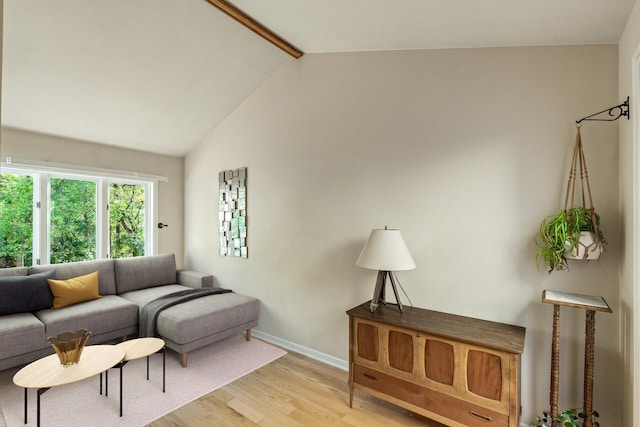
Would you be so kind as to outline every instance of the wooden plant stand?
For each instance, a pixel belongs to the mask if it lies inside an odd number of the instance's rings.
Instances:
[[[554,304],[551,366],[550,405],[550,413],[553,427],[557,427],[559,378],[560,316],[560,306],[565,306],[586,309],[585,338],[584,387],[583,410],[586,415],[584,427],[593,427],[593,383],[595,328],[595,311],[612,313],[611,308],[602,297],[547,290],[543,290],[542,303]]]

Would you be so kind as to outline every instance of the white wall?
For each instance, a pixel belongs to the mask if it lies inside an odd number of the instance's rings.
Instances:
[[[415,306],[525,326],[527,335],[522,374],[523,423],[548,406],[552,306],[540,303],[543,288],[605,296],[615,313],[619,313],[618,274],[620,251],[618,200],[618,132],[616,123],[587,123],[582,130],[595,205],[602,216],[602,226],[610,246],[599,263],[571,263],[571,271],[548,275],[545,269],[536,270],[534,238],[542,218],[561,209],[575,134],[574,120],[618,103],[617,46],[575,46],[565,47],[477,49],[306,55],[281,70],[185,158],[185,260],[187,267],[215,274],[218,285],[258,297],[262,302],[260,331],[341,359],[348,359],[348,322],[344,311],[371,298],[376,272],[357,268],[354,263],[371,229],[387,225],[401,230],[418,268],[397,274]],[[217,253],[217,172],[248,166],[249,259],[220,258]],[[597,314],[595,401],[603,425],[620,425],[619,328],[618,315]],[[582,405],[584,310],[562,309],[561,406],[567,408]]]
[[[16,162],[49,162],[53,164],[75,165],[79,167],[110,169],[120,171],[132,171],[145,174],[167,177],[167,181],[158,183],[158,221],[169,224],[169,227],[159,230],[154,228],[157,233],[158,253],[175,253],[177,264],[182,268],[184,255],[183,238],[183,223],[184,219],[183,202],[184,183],[183,178],[184,158],[178,157],[166,156],[96,144],[2,127],[1,133],[3,162],[8,155]]]
[[[638,186],[639,172],[640,140],[638,122],[640,116],[637,111],[639,105],[640,87],[637,86],[640,76],[632,77],[633,61],[640,61],[640,3],[636,3],[619,43],[619,100],[631,96],[631,120],[619,120],[620,180],[621,231],[622,243],[622,250],[620,276],[620,308],[619,313],[621,328],[623,366],[622,370],[623,386],[621,392],[630,398],[625,399],[623,425],[636,427],[640,426],[640,409],[638,405],[639,391],[640,340],[638,336],[640,332],[640,317],[636,314],[640,306],[640,297],[637,290],[639,283],[637,254],[640,242],[639,238],[638,217],[640,213],[637,208],[640,195]],[[636,73],[640,72],[636,67]]]

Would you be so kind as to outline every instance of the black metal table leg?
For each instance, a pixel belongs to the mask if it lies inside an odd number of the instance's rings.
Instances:
[[[24,424],[27,424],[28,422],[27,418],[28,406],[27,401],[28,403],[28,397],[27,393],[28,389],[26,387],[24,390]]]
[[[120,417],[124,416],[123,415],[123,367],[129,362],[124,360],[113,366],[113,368],[117,368],[120,370],[119,374],[120,378],[119,391],[119,397],[120,403],[119,401]],[[109,370],[105,371],[105,375],[107,378],[108,374],[108,371]]]
[[[119,367],[120,371],[120,417],[122,417],[123,413],[123,367],[125,363],[121,363]]]
[[[40,427],[40,399],[41,395],[40,390],[39,388],[37,391],[37,426]]]
[[[166,353],[165,348],[164,346],[161,350],[163,359],[163,394],[165,391],[165,381],[166,365],[165,361],[166,359],[165,357]]]
[[[163,356],[162,362],[163,366],[162,370],[163,380],[163,389],[162,387],[163,393],[164,393],[166,389],[166,355],[165,347],[164,347],[157,352],[162,352],[162,358]],[[146,379],[149,380],[149,369],[150,371],[149,365],[150,355],[146,356]]]
[[[37,391],[37,427],[40,427],[40,420],[41,404],[40,406],[41,395],[45,393],[50,388],[39,388]]]

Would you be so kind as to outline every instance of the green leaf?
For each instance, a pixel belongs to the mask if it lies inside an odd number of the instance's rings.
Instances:
[[[561,211],[557,214],[548,216],[541,222],[538,235],[536,238],[536,243],[540,249],[536,254],[536,264],[539,269],[540,263],[543,262],[549,266],[549,272],[556,270],[562,270],[568,267],[564,253],[567,245],[571,251],[575,247],[580,237],[580,231],[590,231],[594,232],[599,243],[604,246],[606,242],[599,227],[600,218],[598,214],[590,210],[583,207],[574,207],[565,211]]]

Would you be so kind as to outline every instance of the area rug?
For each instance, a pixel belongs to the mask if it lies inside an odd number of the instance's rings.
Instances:
[[[99,377],[95,377],[73,384],[52,388],[41,396],[41,425],[45,427],[68,426],[143,426],[210,392],[231,382],[283,356],[285,351],[254,338],[249,341],[239,334],[190,353],[187,368],[182,368],[177,354],[167,350],[166,361],[166,392],[162,393],[162,354],[152,355],[150,359],[150,380],[146,381],[146,359],[133,360],[123,367],[123,417],[119,417],[119,373],[117,369],[111,370],[109,376],[109,396],[99,395]],[[8,427],[24,426],[24,389],[14,386],[12,379],[18,368],[0,371],[0,402]],[[36,425],[36,390],[30,390],[28,396],[28,425]]]

